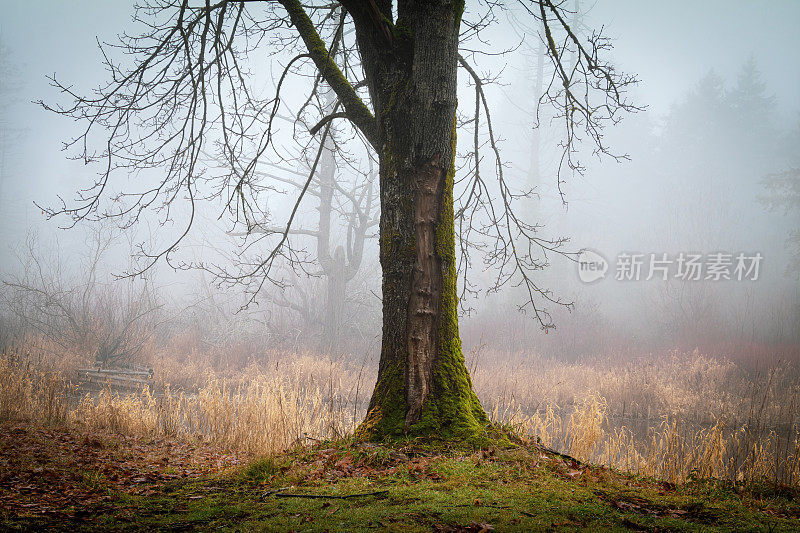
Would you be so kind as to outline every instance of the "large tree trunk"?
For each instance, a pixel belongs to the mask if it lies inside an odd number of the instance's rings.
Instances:
[[[381,211],[380,230],[380,258],[383,274],[383,339],[378,378],[366,418],[357,433],[364,438],[381,439],[415,435],[468,438],[482,434],[489,422],[474,391],[465,363],[458,330],[454,235],[453,191],[458,34],[462,9],[455,2],[429,2],[424,7],[416,6],[407,13],[400,11],[392,44],[394,62],[381,62],[380,51],[362,51],[367,77],[373,77],[372,96],[379,122]]]

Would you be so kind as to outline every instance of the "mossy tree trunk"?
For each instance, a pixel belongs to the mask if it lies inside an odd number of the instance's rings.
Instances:
[[[380,233],[380,259],[383,275],[383,336],[378,378],[366,418],[358,430],[359,436],[376,440],[406,436],[439,436],[447,438],[470,438],[482,434],[489,421],[474,391],[465,364],[458,331],[453,208],[458,37],[463,3],[430,1],[399,3],[397,20],[393,25],[387,6],[378,4],[385,16],[379,21],[367,4],[349,6],[357,28],[357,37],[378,126],[381,208]]]
[[[458,329],[453,198],[459,31],[464,7],[463,0],[398,0],[395,20],[391,0],[339,0],[353,20],[366,85],[369,90],[372,109],[365,105],[333,60],[299,0],[280,0],[322,76],[339,98],[345,114],[378,152],[380,160],[380,259],[383,275],[383,338],[378,378],[365,420],[357,430],[358,437],[379,440],[410,436],[468,439],[479,437],[488,427],[488,419],[473,389],[463,356]]]

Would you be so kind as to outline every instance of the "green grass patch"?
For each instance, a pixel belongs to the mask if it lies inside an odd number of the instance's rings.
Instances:
[[[114,494],[110,501],[78,518],[7,516],[0,525],[13,529],[51,528],[78,531],[200,530],[205,531],[477,531],[489,524],[496,531],[632,531],[797,531],[800,527],[800,495],[796,489],[764,485],[741,487],[714,480],[696,480],[680,486],[591,466],[532,447],[475,450],[445,451],[412,445],[382,446],[344,442],[324,443],[312,449],[301,449],[257,461],[233,471],[189,481],[175,481],[157,487],[150,495]],[[103,488],[102,479],[87,479]]]

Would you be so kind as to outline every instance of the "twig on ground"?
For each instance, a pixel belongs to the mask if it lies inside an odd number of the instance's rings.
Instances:
[[[584,464],[583,462],[567,454],[560,452],[537,443],[534,445],[536,449],[548,453],[558,456],[564,459],[570,460],[580,465]]]
[[[380,495],[388,493],[388,490],[377,491],[365,493],[360,493],[345,495],[328,495],[306,494],[283,493],[280,489],[275,491],[270,491],[269,493],[265,493],[265,496],[272,494],[276,497],[285,498],[296,498],[319,499],[346,499],[358,497],[362,497]]]
[[[281,488],[275,489],[267,491],[262,494],[262,498],[265,498],[271,495],[289,490],[292,487],[283,487]]]

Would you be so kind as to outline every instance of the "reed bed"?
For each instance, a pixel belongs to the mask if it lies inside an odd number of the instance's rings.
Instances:
[[[62,423],[67,420],[68,411],[66,399],[70,386],[59,371],[47,371],[36,367],[27,361],[23,361],[0,355],[0,420],[17,419],[32,419],[49,424]]]
[[[605,359],[577,364],[538,358],[472,352],[468,360],[478,393],[493,422],[514,428],[518,435],[589,462],[678,483],[694,478],[714,477],[739,482],[771,482],[800,486],[800,427],[798,419],[800,384],[796,367],[785,363],[762,373],[747,372],[732,362],[694,352],[616,362]],[[184,351],[182,357],[171,357],[174,345],[150,352],[156,378],[154,388],[127,395],[106,390],[70,400],[76,392],[63,368],[48,367],[31,346],[0,357],[0,419],[20,418],[49,423],[69,423],[125,433],[209,440],[223,448],[251,456],[271,455],[294,445],[350,435],[363,416],[375,378],[374,365],[348,358],[336,359],[312,353],[271,351],[254,356],[245,348]]]
[[[233,450],[249,456],[262,456],[276,453],[298,443],[304,444],[311,440],[342,437],[352,432],[355,426],[352,411],[332,407],[319,388],[310,390],[292,388],[283,380],[267,376],[255,376],[247,386],[230,386],[227,382],[211,381],[196,394],[167,389],[156,396],[148,388],[140,393],[123,395],[104,390],[96,396],[86,394],[69,417],[73,423],[130,434],[160,435],[208,440],[227,450]]]

